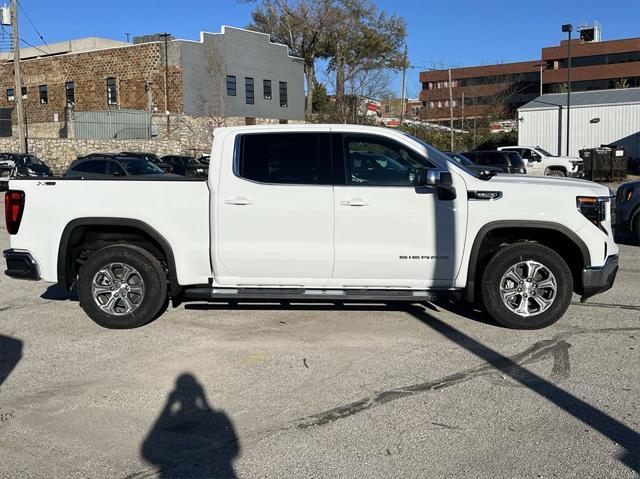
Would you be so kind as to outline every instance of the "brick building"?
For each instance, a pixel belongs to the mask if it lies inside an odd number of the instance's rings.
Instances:
[[[510,119],[514,117],[516,109],[543,93],[556,93],[566,90],[567,74],[567,40],[557,46],[542,48],[540,60],[451,69],[451,85],[453,101],[454,118],[491,117],[495,119]],[[599,34],[594,38],[586,37],[572,40],[572,91],[580,91],[634,87],[640,86],[640,38],[605,41],[599,41]],[[424,106],[422,118],[438,121],[449,120],[450,109],[448,70],[434,70],[419,73],[422,86],[420,98]]]
[[[82,113],[121,110],[178,115],[195,117],[248,118],[250,123],[257,119],[282,120],[304,120],[304,83],[303,66],[299,59],[289,56],[287,46],[271,43],[268,35],[225,26],[220,33],[201,33],[199,41],[169,39],[166,45],[166,61],[164,39],[158,35],[135,38],[133,44],[98,38],[81,39],[21,50],[22,92],[29,137],[74,138],[74,125],[82,121],[97,121],[109,115],[98,117]],[[0,56],[0,136],[10,136],[15,127],[15,94],[13,80],[13,62],[9,53]]]

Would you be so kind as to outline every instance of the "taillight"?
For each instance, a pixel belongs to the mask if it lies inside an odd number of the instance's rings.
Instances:
[[[18,232],[24,209],[25,201],[25,193],[22,191],[10,190],[5,193],[5,213],[6,227],[9,234],[14,235]]]

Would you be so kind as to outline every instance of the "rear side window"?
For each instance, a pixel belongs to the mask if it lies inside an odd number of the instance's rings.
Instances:
[[[98,160],[92,160],[83,162],[75,166],[72,170],[78,172],[100,174],[106,174],[107,166],[107,162]]]
[[[271,133],[242,135],[240,139],[240,147],[237,153],[235,169],[238,176],[251,180],[264,183],[287,184],[319,184],[326,185],[331,184],[330,142],[328,133]]]

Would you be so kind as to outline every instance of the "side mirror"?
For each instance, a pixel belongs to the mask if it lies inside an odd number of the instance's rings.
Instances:
[[[444,169],[431,168],[427,170],[426,179],[425,183],[427,186],[444,187],[449,187],[453,185],[452,177],[450,172]]]
[[[427,170],[425,185],[437,188],[438,192],[438,199],[445,201],[456,199],[456,191],[453,182],[452,174],[447,169],[442,169],[432,168],[432,169]]]

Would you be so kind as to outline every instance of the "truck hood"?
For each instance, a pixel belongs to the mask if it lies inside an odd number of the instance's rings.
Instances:
[[[549,157],[551,158],[559,160],[568,161],[576,161],[583,162],[583,160],[582,159],[578,157],[564,156],[555,156],[553,157]]]
[[[534,191],[542,194],[549,189],[553,189],[554,193],[564,190],[573,194],[591,196],[611,196],[612,192],[609,188],[591,181],[571,178],[512,174],[513,175],[497,175],[486,181],[487,189],[496,189],[503,188],[511,190],[516,189],[521,191],[525,194],[529,194]]]

